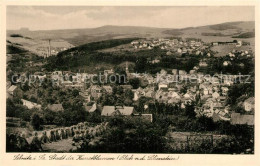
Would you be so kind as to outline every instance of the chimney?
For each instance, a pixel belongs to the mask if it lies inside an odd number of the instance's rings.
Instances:
[[[50,39],[48,40],[49,42],[49,49],[48,47],[49,52],[49,56],[51,56],[51,48]]]

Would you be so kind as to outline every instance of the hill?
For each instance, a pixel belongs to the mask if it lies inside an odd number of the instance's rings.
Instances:
[[[88,43],[106,40],[128,38],[156,38],[171,37],[194,38],[200,38],[204,42],[227,41],[233,41],[233,38],[237,38],[245,41],[250,42],[253,47],[255,42],[254,39],[255,23],[251,21],[251,22],[241,22],[231,22],[219,24],[196,27],[189,27],[180,29],[162,28],[147,27],[131,26],[118,26],[108,25],[96,28],[76,29],[52,30],[45,30],[33,31],[21,29],[22,30],[13,30],[7,31],[7,40],[13,43],[18,44],[27,49],[39,55],[44,55],[47,51],[48,44],[46,39],[52,39],[52,47],[60,47],[69,48],[82,45]],[[41,51],[39,54],[39,48]]]

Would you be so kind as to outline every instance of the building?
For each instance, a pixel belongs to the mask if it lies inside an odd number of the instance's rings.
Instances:
[[[224,61],[223,64],[223,66],[227,66],[231,64],[231,62],[229,61]]]
[[[242,115],[239,113],[232,113],[231,116],[231,121],[230,119],[231,124],[236,125],[241,125],[246,124],[251,126],[254,125],[254,115]]]
[[[249,97],[251,98],[246,99],[243,104],[244,106],[245,111],[249,112],[250,111],[254,111],[255,100],[254,97]]]
[[[41,109],[41,105],[38,104],[24,99],[21,99],[22,102],[24,106],[25,106],[29,109],[35,108],[40,109]]]
[[[94,104],[89,106],[87,105],[85,106],[85,110],[90,113],[94,113],[97,109],[97,105],[95,102]]]
[[[202,61],[199,63],[200,68],[201,67],[207,67],[208,65],[206,62]]]
[[[85,99],[85,103],[86,101],[87,103],[91,101],[91,100],[90,96],[91,98],[89,91],[88,90],[84,90],[84,91],[79,92],[79,95],[83,97]]]
[[[179,70],[179,75],[187,75],[187,72],[184,70]]]
[[[17,88],[18,90],[17,86],[13,85],[12,86],[8,88],[7,92],[12,96],[16,96],[17,92]]]
[[[91,95],[95,100],[102,96],[102,88],[98,86],[95,85],[91,87]]]
[[[102,87],[105,91],[106,92],[110,94],[114,91],[113,90],[112,87],[108,85],[109,86],[104,86]]]
[[[104,106],[101,113],[101,116],[106,117],[121,116],[128,116],[132,115],[134,111],[134,107],[122,106]]]
[[[62,105],[63,104],[54,104],[50,105],[50,103],[47,107],[48,109],[54,112],[57,112],[64,111],[64,109]]]
[[[176,69],[172,69],[172,74],[174,75],[178,75],[178,70]]]
[[[159,83],[158,86],[159,91],[161,88],[168,88],[168,84],[164,83]]]

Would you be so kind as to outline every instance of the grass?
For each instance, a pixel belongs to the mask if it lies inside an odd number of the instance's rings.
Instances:
[[[225,56],[229,53],[234,49],[239,51],[242,50],[248,50],[252,48],[249,46],[245,46],[237,47],[233,45],[217,45],[219,46],[214,46],[210,49],[213,51],[219,52],[213,56],[220,57]]]
[[[61,140],[57,142],[47,143],[42,145],[44,151],[53,152],[68,152],[73,148],[72,143],[73,143],[72,138],[67,139]]]

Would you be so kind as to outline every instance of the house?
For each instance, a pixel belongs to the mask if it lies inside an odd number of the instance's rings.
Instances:
[[[206,87],[204,90],[203,88],[203,95],[209,95],[209,91]]]
[[[224,78],[223,80],[223,84],[229,86],[233,85],[234,83],[234,81],[232,79],[228,78]]]
[[[67,80],[65,81],[63,81],[62,84],[64,86],[70,86],[74,84],[70,81],[68,80]]]
[[[24,106],[25,106],[29,109],[35,108],[40,109],[41,109],[41,105],[38,104],[24,99],[21,99],[22,102]]]
[[[216,99],[220,97],[218,96],[220,96],[218,92],[214,92],[212,95],[213,98]]]
[[[169,56],[170,55],[171,55],[173,54],[169,51],[165,54]]]
[[[114,91],[113,90],[111,86],[104,86],[102,87],[105,91],[106,92],[110,94]]]
[[[118,116],[128,116],[132,115],[134,111],[134,107],[122,106],[104,106],[101,113],[101,116],[107,117]]]
[[[167,75],[167,71],[163,69],[161,69],[160,74],[162,76],[166,76]]]
[[[17,86],[13,85],[10,87],[9,87],[7,91],[10,95],[15,96],[16,96],[17,92],[17,88],[18,90]]]
[[[133,100],[136,101],[142,96],[145,96],[146,93],[145,92],[140,86],[139,88],[135,90],[131,90],[134,92],[134,96]]]
[[[188,50],[185,48],[183,48],[182,51],[182,53],[185,53],[183,54],[187,53]]]
[[[159,83],[158,87],[159,91],[161,88],[168,88],[168,84],[164,83]]]
[[[198,52],[197,50],[195,54],[198,55],[202,52],[198,50]]]
[[[62,74],[63,76],[62,71],[54,71],[53,73],[52,71],[52,76],[62,76]]]
[[[239,113],[232,113],[231,116],[231,121],[230,119],[231,124],[235,125],[240,124],[238,125],[245,124],[250,125],[250,126],[254,125],[254,115],[242,115]]]
[[[62,105],[63,104],[54,104],[50,105],[50,103],[47,107],[47,109],[52,110],[50,111],[57,112],[64,111],[64,109]]]
[[[155,92],[151,90],[148,90],[145,94],[146,97],[153,98],[155,96]]]
[[[250,111],[254,111],[255,102],[255,98],[253,97],[249,97],[251,98],[246,99],[243,104],[244,106],[245,111],[249,112]]]
[[[178,75],[178,70],[176,69],[172,69],[172,74],[174,75]]]
[[[180,99],[180,96],[177,92],[171,91],[168,93],[168,97],[173,98]]]
[[[81,90],[79,93],[79,95],[83,97],[84,98],[86,103],[90,102],[91,100],[90,96],[91,97],[89,90]]]
[[[172,98],[168,100],[168,103],[171,104],[176,104],[180,102],[182,100],[179,98]]]
[[[236,56],[232,53],[227,54],[230,56],[228,57],[234,57]]]
[[[155,59],[151,61],[150,62],[150,63],[155,64],[160,62],[160,60],[159,59]]]
[[[195,74],[196,72],[196,70],[190,70],[189,73],[191,74]]]
[[[208,65],[206,62],[202,61],[199,63],[200,68],[201,67],[207,67]]]
[[[182,53],[182,49],[180,48],[178,48],[177,51],[178,53]]]
[[[93,85],[90,89],[91,96],[95,99],[97,99],[102,96],[102,90],[99,86]]]
[[[224,61],[223,64],[223,66],[227,66],[231,64],[231,62],[229,61]]]
[[[222,93],[225,97],[228,93],[228,90],[230,90],[226,87],[221,87]]]
[[[92,113],[96,111],[97,109],[97,105],[95,102],[94,104],[89,106],[87,105],[85,106],[85,110],[90,113]]]
[[[186,75],[188,73],[184,70],[179,70],[179,75]]]
[[[132,45],[136,45],[139,44],[139,41],[132,41],[131,43]]]

